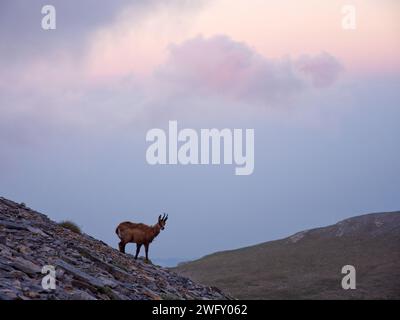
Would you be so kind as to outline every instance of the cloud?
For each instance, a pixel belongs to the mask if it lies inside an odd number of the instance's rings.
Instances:
[[[337,79],[340,73],[343,69],[342,65],[338,62],[336,58],[325,52],[323,52],[315,56],[303,55],[298,58],[296,62],[296,66],[300,71],[309,76],[314,86],[319,87],[326,87],[332,85]]]
[[[189,118],[203,117],[207,108],[214,112],[213,118],[222,119],[231,115],[231,110],[242,111],[236,105],[257,106],[286,106],[287,102],[312,87],[319,89],[333,84],[338,75],[337,68],[339,64],[334,57],[324,53],[316,56],[303,56],[296,60],[290,58],[272,59],[264,57],[247,44],[236,41],[224,35],[209,37],[197,36],[168,45],[165,58],[144,77],[131,65],[145,65],[148,57],[141,61],[142,55],[127,56],[124,60],[114,51],[101,50],[110,47],[128,54],[136,50],[136,43],[129,42],[132,30],[122,28],[114,18],[124,12],[131,18],[132,7],[122,5],[126,2],[121,0],[117,5],[109,7],[110,15],[105,14],[104,9],[92,18],[89,13],[90,1],[86,2],[81,12],[72,20],[72,8],[64,12],[61,2],[55,2],[60,23],[69,15],[73,24],[69,23],[71,30],[67,30],[59,23],[54,37],[39,28],[31,31],[37,19],[24,20],[23,25],[12,29],[1,29],[0,34],[8,34],[9,42],[18,49],[15,57],[8,56],[1,62],[2,72],[0,79],[0,110],[2,114],[0,121],[0,143],[7,141],[23,145],[45,140],[50,136],[66,132],[80,133],[81,128],[102,134],[108,129],[110,133],[116,128],[132,128],[180,114]],[[93,76],[91,67],[96,60],[101,68],[116,68],[106,62],[118,63],[122,72],[112,72],[110,77]],[[146,7],[143,3],[142,19],[147,23],[135,22],[133,36],[147,24],[150,12],[144,13]],[[154,0],[151,5],[158,7],[158,15],[167,17],[165,23],[169,23],[169,11],[159,7]],[[5,12],[15,12],[18,2],[13,6],[9,1],[4,4]],[[81,21],[86,10],[91,23]],[[37,42],[34,46],[27,40],[30,36]],[[122,19],[122,26],[126,26],[131,19]],[[21,9],[24,14],[33,9],[31,2],[29,9]],[[3,44],[0,53],[4,53],[8,50]],[[128,49],[124,46],[120,47],[120,43],[128,43]],[[104,51],[109,59],[102,59]],[[119,35],[116,42],[112,35]],[[70,40],[76,36],[77,43]],[[101,45],[92,45],[99,40]],[[40,1],[33,1],[36,7]],[[150,45],[149,52],[155,49]],[[35,50],[43,53],[37,55]]]
[[[304,55],[296,60],[287,57],[279,59],[269,59],[259,54],[245,43],[235,41],[224,35],[220,35],[207,38],[199,36],[169,47],[169,55],[166,62],[157,69],[156,76],[171,94],[182,95],[189,94],[222,96],[248,103],[267,105],[274,105],[279,104],[310,87],[320,88],[332,85],[337,78],[341,67],[340,63],[332,56],[326,53],[321,53],[315,56]]]
[[[0,35],[2,42],[0,45],[0,53],[3,58],[7,58],[8,62],[12,61],[28,59],[34,56],[45,56],[50,51],[62,49],[69,50],[75,50],[83,45],[88,35],[95,29],[112,21],[120,10],[130,3],[128,0],[117,0],[113,1],[103,0],[87,0],[72,4],[68,1],[58,0],[52,0],[51,3],[56,9],[57,15],[57,29],[53,31],[44,31],[41,27],[41,21],[43,17],[41,10],[43,6],[49,4],[48,1],[40,0],[2,0],[0,6]]]
[[[158,1],[153,0],[148,2],[148,7],[145,11],[135,7],[128,7],[121,12],[113,23],[97,29],[92,35],[88,44],[87,69],[88,75],[93,79],[106,79],[124,76],[131,74],[149,75],[155,67],[164,61],[167,46],[172,42],[181,42],[194,35],[190,31],[196,17],[209,0],[189,1],[176,0]]]

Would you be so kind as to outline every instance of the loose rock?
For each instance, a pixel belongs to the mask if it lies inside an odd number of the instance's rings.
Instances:
[[[108,245],[85,234],[78,234],[61,227],[47,217],[24,206],[0,197],[0,300],[15,299],[29,300],[34,299],[88,300],[105,299],[116,299],[120,300],[141,299],[231,299],[219,290],[199,285],[165,268],[160,267],[145,263],[141,260],[134,260],[131,254],[123,254]],[[42,287],[42,277],[50,277],[52,273],[42,274],[42,269],[44,265],[54,266],[56,273],[56,290]]]

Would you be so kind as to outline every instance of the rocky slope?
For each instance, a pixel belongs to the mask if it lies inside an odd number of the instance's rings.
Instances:
[[[216,253],[195,261],[179,265],[174,270],[197,281],[209,285],[215,285],[238,298],[267,299],[400,299],[400,212],[389,212],[364,215],[347,219],[331,226],[303,231],[282,240],[272,241],[245,248]],[[342,275],[341,270],[344,265],[353,265],[356,269],[356,290],[343,290],[341,286]]]
[[[6,199],[0,197],[0,299],[100,299],[224,299],[229,298],[216,288],[199,285],[184,277],[178,275],[165,268],[157,267],[139,260],[135,261],[131,255],[122,254],[104,243],[84,234],[78,234],[59,226],[44,215]],[[56,269],[56,290],[44,290],[41,285],[42,279],[45,275],[41,273],[44,265],[53,265]]]

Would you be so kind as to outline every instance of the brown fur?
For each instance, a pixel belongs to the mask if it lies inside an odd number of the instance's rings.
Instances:
[[[148,251],[150,243],[157,237],[160,231],[164,229],[168,216],[164,215],[163,217],[159,216],[158,221],[155,225],[151,226],[141,223],[123,222],[119,224],[115,231],[119,238],[120,238],[119,249],[122,253],[125,253],[125,247],[127,243],[136,243],[137,246],[136,251],[135,259],[137,259],[141,246],[144,245],[145,247],[146,260],[148,260]]]

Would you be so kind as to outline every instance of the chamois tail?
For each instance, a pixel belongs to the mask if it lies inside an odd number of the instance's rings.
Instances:
[[[115,232],[120,239],[121,237],[119,231],[119,227],[118,225],[115,231]]]

